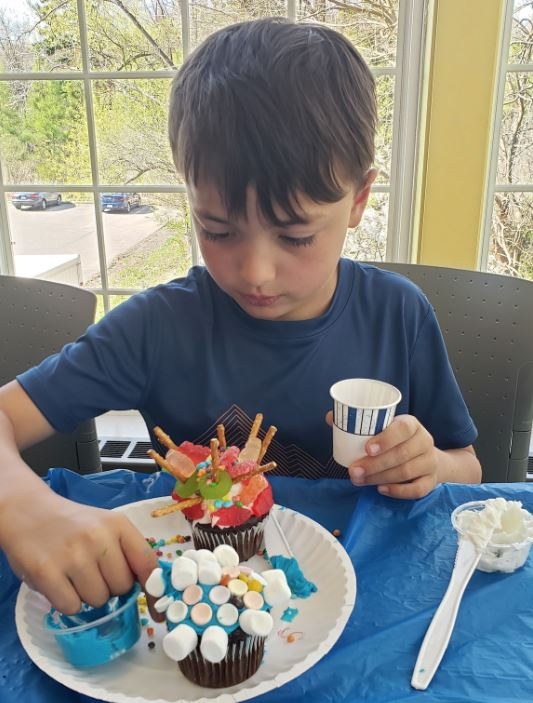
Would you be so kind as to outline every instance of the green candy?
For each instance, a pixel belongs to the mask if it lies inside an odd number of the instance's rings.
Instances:
[[[214,499],[221,498],[227,494],[230,490],[232,485],[232,480],[227,471],[219,471],[217,477],[219,482],[215,483],[211,479],[206,476],[203,477],[199,480],[198,485],[199,491],[203,498],[208,499]]]
[[[198,489],[198,478],[196,473],[194,473],[184,482],[177,480],[175,486],[175,493],[182,498],[187,498],[194,494]]]

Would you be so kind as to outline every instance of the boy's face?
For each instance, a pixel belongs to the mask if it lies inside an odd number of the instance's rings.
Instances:
[[[188,193],[200,247],[205,264],[216,283],[252,317],[268,320],[302,320],[316,317],[324,313],[332,299],[337,284],[337,266],[348,227],[355,227],[361,219],[375,174],[370,172],[366,184],[356,192],[354,187],[346,189],[346,195],[337,203],[317,203],[302,195],[297,210],[304,223],[291,223],[281,211],[275,214],[287,223],[280,227],[266,221],[258,209],[256,193],[252,186],[247,189],[246,216],[230,220],[216,188],[206,183],[188,187]]]

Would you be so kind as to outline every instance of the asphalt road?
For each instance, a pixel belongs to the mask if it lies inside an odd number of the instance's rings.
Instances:
[[[45,210],[17,210],[11,204],[8,209],[14,254],[80,254],[84,282],[100,271],[98,254],[94,205],[65,202],[58,207],[52,206]],[[133,247],[160,228],[154,217],[152,206],[142,206],[134,209],[129,213],[102,213],[104,228],[104,237],[107,265],[109,266],[115,257]]]

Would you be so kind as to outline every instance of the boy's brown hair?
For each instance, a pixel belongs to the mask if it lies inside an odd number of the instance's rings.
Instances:
[[[281,224],[273,209],[276,205],[293,220],[299,221],[295,206],[299,192],[318,202],[335,202],[344,196],[341,180],[362,185],[373,162],[376,121],[375,82],[364,60],[348,40],[329,27],[313,24],[297,24],[281,18],[270,18],[229,26],[212,34],[188,57],[174,79],[171,91],[169,121],[170,142],[176,167],[186,182],[196,184],[202,179],[214,185],[220,193],[230,217],[245,214],[247,186],[254,186],[262,214],[275,224]]]

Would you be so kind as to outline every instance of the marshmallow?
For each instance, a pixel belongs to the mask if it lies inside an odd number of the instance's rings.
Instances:
[[[196,584],[191,584],[185,588],[182,594],[182,600],[188,605],[193,605],[202,600],[203,594],[201,587]]]
[[[185,556],[176,557],[172,565],[171,574],[171,582],[173,587],[177,590],[183,590],[188,586],[192,584],[196,584],[198,580],[198,566],[195,561]]]
[[[239,563],[239,558],[238,554],[234,548],[229,545],[224,544],[220,544],[213,550],[213,554],[222,567],[236,567]]]
[[[159,598],[164,595],[165,591],[165,582],[163,576],[163,569],[159,567],[154,568],[147,580],[145,585],[145,589],[148,594],[154,597]]]
[[[228,582],[228,588],[231,594],[235,596],[242,597],[248,591],[248,587],[246,583],[240,579],[233,579]]]
[[[251,609],[255,610],[259,610],[263,607],[264,601],[263,596],[259,592],[253,591],[249,591],[244,594],[243,601],[245,607]]]
[[[192,607],[190,614],[191,619],[194,624],[201,627],[207,624],[212,618],[212,609],[210,605],[202,602],[203,603],[198,603]]]
[[[162,641],[162,646],[165,653],[169,658],[175,661],[180,661],[184,659],[196,648],[198,641],[198,637],[194,629],[188,625],[183,624],[178,626],[165,635]]]
[[[227,587],[220,585],[215,585],[209,592],[209,600],[216,605],[221,605],[229,601],[231,593]]]
[[[285,573],[280,569],[273,569],[261,573],[267,582],[263,592],[263,596],[267,604],[273,607],[287,602],[291,599],[291,592],[286,579]]]
[[[233,604],[229,603],[225,603],[219,607],[216,613],[216,617],[221,626],[229,627],[233,626],[237,621],[239,617],[239,613],[237,608]]]
[[[162,613],[166,611],[170,605],[174,602],[174,598],[170,596],[163,596],[157,600],[154,604],[154,608],[158,613]]]
[[[204,560],[198,564],[198,578],[200,582],[205,585],[215,585],[219,583],[222,577],[221,565],[216,561]]]
[[[188,609],[186,605],[182,600],[176,600],[168,606],[166,613],[166,618],[172,623],[179,623],[187,617],[188,613]]]
[[[203,658],[212,663],[217,663],[223,660],[226,655],[228,647],[228,635],[225,630],[217,626],[208,626],[201,637],[200,650]]]
[[[206,549],[202,549],[196,550],[192,549],[187,551],[184,555],[189,558],[194,560],[198,564],[199,564],[205,561],[216,561],[216,557],[214,555],[210,550]]]
[[[272,631],[274,623],[270,614],[265,611],[259,610],[244,610],[239,617],[239,624],[242,629],[247,635],[265,637]]]

